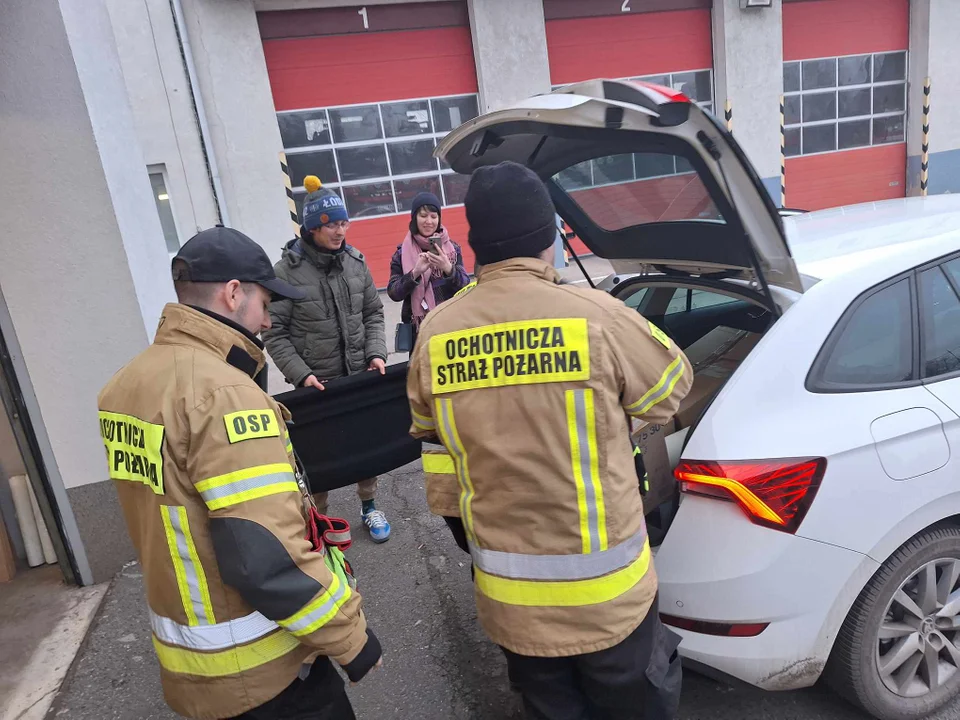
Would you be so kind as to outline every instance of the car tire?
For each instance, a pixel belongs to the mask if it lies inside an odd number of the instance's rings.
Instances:
[[[920,630],[912,631],[916,612],[906,612],[900,600],[902,590],[908,602],[918,598],[913,608],[922,612],[929,603],[919,601],[920,583],[928,579],[928,571],[938,582],[934,587],[939,591],[939,578],[949,587],[947,595],[956,589],[960,576],[949,582],[949,578],[960,571],[960,528],[945,527],[922,532],[900,547],[878,570],[856,600],[841,628],[824,673],[824,678],[834,691],[879,720],[913,720],[925,717],[944,705],[960,691],[960,668],[955,668],[948,677],[940,677],[951,669],[941,670],[941,656],[954,658],[954,664],[960,653],[944,646],[935,650],[944,640],[956,648],[960,638],[960,632],[955,631],[945,634],[927,624],[930,620],[917,620]],[[881,676],[881,667],[895,666],[891,659],[897,650],[896,642],[909,656],[898,672]],[[925,668],[934,668],[938,687],[932,690],[927,679],[931,671]],[[921,659],[915,672],[910,669],[918,653]],[[896,634],[881,641],[880,634],[883,626],[885,635]],[[924,648],[933,655],[929,666]],[[897,685],[902,692],[894,692],[889,685]],[[919,644],[919,649],[912,651],[913,644]]]

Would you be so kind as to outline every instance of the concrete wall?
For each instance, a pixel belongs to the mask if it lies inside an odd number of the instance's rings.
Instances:
[[[253,0],[182,0],[189,41],[193,49],[197,73],[224,191],[230,225],[244,232],[263,246],[274,261],[279,260],[281,247],[291,236],[288,205],[279,162],[279,153],[282,148]]]
[[[479,88],[480,110],[484,112],[501,108],[535,94],[549,92],[551,87],[542,0],[468,0],[469,13]]]
[[[918,195],[920,191],[923,91],[925,77],[931,77],[930,146],[928,193],[960,192],[960,75],[957,71],[957,39],[960,35],[960,4],[954,0],[911,0],[907,141],[907,191],[909,195]]]
[[[209,228],[217,222],[217,209],[206,166],[186,72],[182,60],[169,0],[107,0],[125,83],[146,165],[164,165],[167,186],[181,244],[201,229]]]
[[[53,458],[45,458],[49,476],[68,489],[89,562],[85,581],[107,579],[132,555],[112,488],[105,481],[106,469],[97,427],[96,394],[113,373],[148,343],[163,303],[172,296],[172,285],[166,272],[167,254],[119,64],[107,10],[102,0],[7,0],[0,25],[0,152],[5,171],[0,174],[0,284],[24,364],[37,405],[30,420],[43,426]],[[91,487],[110,488],[87,505],[82,502]]]
[[[782,0],[774,0],[773,7],[741,10],[738,0],[714,0],[713,15],[714,60],[717,116],[723,119],[726,100],[731,100],[733,116],[733,133],[776,201],[780,201],[780,130],[779,97],[783,92],[782,71]]]

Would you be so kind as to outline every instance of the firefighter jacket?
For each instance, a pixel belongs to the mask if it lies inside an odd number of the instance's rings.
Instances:
[[[637,628],[651,606],[657,587],[629,434],[628,416],[659,424],[671,418],[691,386],[692,370],[685,356],[664,333],[621,302],[600,291],[559,284],[557,271],[538,259],[518,258],[484,266],[474,289],[442,304],[426,317],[410,363],[408,389],[414,437],[438,436],[450,457],[427,451],[423,459],[433,512],[447,515],[452,508],[449,478],[457,478],[459,513],[465,528],[475,569],[475,592],[480,622],[491,640],[516,653],[529,656],[573,656],[614,647]]]
[[[164,310],[154,343],[115,375],[99,396],[100,431],[127,525],[143,570],[149,616],[166,700],[177,713],[194,719],[235,717],[275,697],[297,677],[303,665],[321,654],[333,658],[357,681],[380,657],[380,645],[367,628],[359,597],[343,567],[342,556],[331,547],[315,553],[306,538],[304,505],[286,424],[289,414],[252,381],[265,362],[263,351],[252,335],[188,306],[170,304]]]

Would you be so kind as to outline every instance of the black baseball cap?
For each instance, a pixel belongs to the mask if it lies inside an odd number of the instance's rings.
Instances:
[[[188,266],[189,277],[182,279],[194,282],[227,282],[234,280],[259,284],[268,290],[276,297],[298,300],[306,298],[306,294],[277,277],[268,256],[260,245],[244,234],[234,229],[218,225],[212,228],[199,232],[183,245],[172,262],[181,261]]]

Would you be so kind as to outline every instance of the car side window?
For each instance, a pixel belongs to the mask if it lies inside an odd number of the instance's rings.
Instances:
[[[647,287],[639,287],[636,292],[624,298],[623,301],[627,307],[636,310],[650,292],[651,288]]]
[[[923,330],[924,347],[923,372],[924,378],[931,378],[960,370],[960,300],[948,276],[948,272],[955,280],[960,280],[960,261],[955,260],[943,265],[923,271],[920,276],[921,326]]]
[[[666,310],[665,315],[669,315],[685,311],[737,302],[736,298],[721,294],[698,289],[678,288]]]
[[[840,330],[840,335],[822,366],[821,382],[831,385],[864,386],[889,384],[909,381],[913,375],[913,354],[911,296],[909,280],[905,278],[876,292],[861,302]]]

